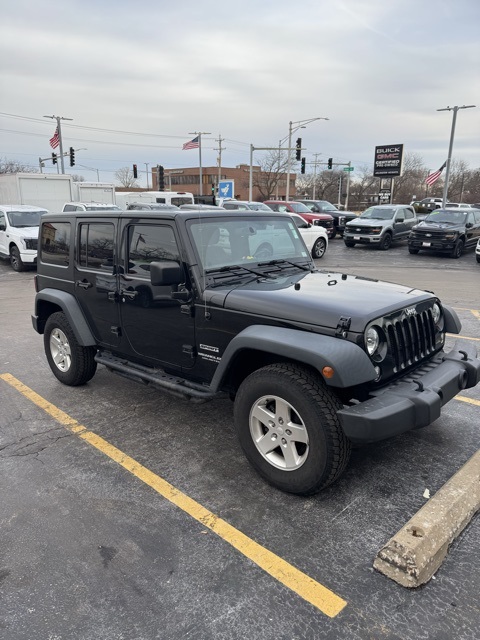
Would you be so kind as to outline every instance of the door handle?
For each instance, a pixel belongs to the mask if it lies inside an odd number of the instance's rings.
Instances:
[[[84,280],[82,281],[76,281],[75,285],[84,289],[88,289],[94,286],[93,285],[90,281]]]
[[[120,293],[121,297],[127,298],[132,300],[135,299],[138,295],[138,291],[132,290],[124,290],[122,289]]]

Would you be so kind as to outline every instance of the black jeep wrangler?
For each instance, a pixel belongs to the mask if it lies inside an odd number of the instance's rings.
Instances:
[[[347,464],[352,443],[376,441],[429,424],[440,416],[442,406],[461,390],[479,383],[480,363],[472,346],[457,345],[448,353],[443,352],[446,332],[458,333],[461,325],[454,311],[442,305],[434,294],[399,285],[316,269],[291,217],[281,213],[199,211],[144,211],[55,214],[43,215],[40,227],[34,329],[44,336],[45,353],[53,373],[65,385],[81,385],[92,379],[99,363],[112,371],[199,401],[229,395],[234,401],[234,418],[239,440],[249,461],[266,480],[283,490],[307,496],[337,480]]]

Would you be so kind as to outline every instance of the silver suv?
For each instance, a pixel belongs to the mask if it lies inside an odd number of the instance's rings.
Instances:
[[[383,250],[389,249],[394,240],[407,239],[411,230],[418,222],[414,208],[409,205],[399,204],[397,205],[379,205],[370,207],[354,220],[347,222],[344,233],[344,242],[347,247],[353,247],[357,244],[372,244]]]

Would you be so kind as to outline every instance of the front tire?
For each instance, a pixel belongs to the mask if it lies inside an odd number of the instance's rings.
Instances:
[[[354,247],[356,243],[352,241],[344,239],[344,243],[346,247],[350,248]]]
[[[323,383],[320,377],[301,366],[288,363],[282,363],[267,366],[254,372],[243,381],[236,396],[234,408],[235,427],[243,450],[248,460],[261,476],[278,489],[300,495],[311,495],[330,485],[342,474],[349,460],[351,445],[343,432],[337,413],[342,406],[337,398]]]
[[[44,345],[46,356],[52,371],[59,381],[68,386],[77,386],[82,385],[89,381],[96,372],[97,364],[94,358],[96,351],[95,347],[85,347],[79,344],[64,312],[56,312],[49,317],[46,323],[44,334]]]
[[[317,259],[321,259],[324,255],[326,251],[327,247],[327,243],[326,243],[325,239],[320,237],[315,242],[312,249],[312,258]]]
[[[21,258],[19,250],[17,246],[13,245],[10,250],[10,262],[12,267],[15,271],[20,272],[25,270],[25,266]]]
[[[392,236],[390,233],[386,233],[379,245],[380,250],[386,251],[387,250],[391,247],[392,243]]]
[[[451,253],[451,257],[455,259],[458,259],[463,254],[464,246],[464,241],[460,238],[456,243]]]
[[[419,253],[419,249],[411,248],[413,247],[408,247],[408,250],[410,254],[415,255]]]

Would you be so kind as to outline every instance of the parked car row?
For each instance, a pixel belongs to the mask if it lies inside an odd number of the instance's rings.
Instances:
[[[394,241],[407,239],[409,253],[414,254],[425,251],[446,253],[453,258],[459,258],[465,250],[477,246],[477,262],[480,243],[480,210],[469,207],[435,209],[420,222],[413,207],[409,205],[379,205],[368,208],[356,219],[345,224],[344,243],[349,249],[357,244],[371,244],[382,250],[388,250]]]

